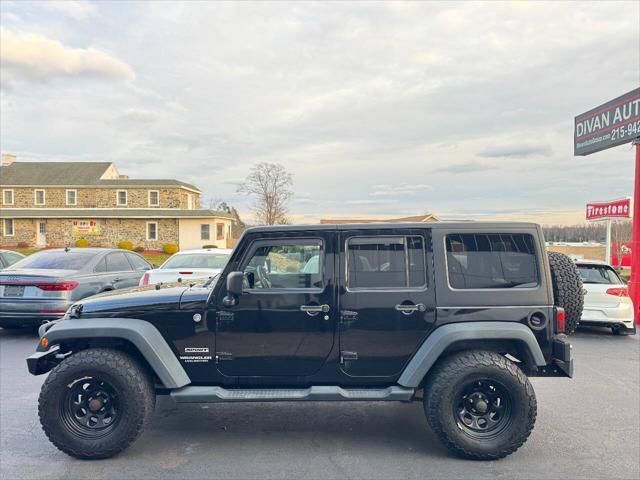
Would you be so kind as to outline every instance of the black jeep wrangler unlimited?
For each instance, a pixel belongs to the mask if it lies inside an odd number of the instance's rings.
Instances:
[[[547,256],[541,228],[527,223],[440,223],[430,224],[387,224],[254,227],[244,234],[221,275],[201,285],[173,284],[98,295],[73,305],[63,319],[41,326],[38,351],[27,359],[29,371],[36,375],[51,371],[39,397],[39,414],[45,434],[60,450],[79,458],[106,458],[123,450],[137,438],[152,415],[156,394],[168,395],[177,402],[354,401],[422,401],[430,426],[451,451],[472,459],[497,459],[516,451],[528,438],[536,418],[536,397],[527,376],[572,377],[571,349],[564,332],[568,314],[580,316],[582,289],[576,268],[566,256]]]

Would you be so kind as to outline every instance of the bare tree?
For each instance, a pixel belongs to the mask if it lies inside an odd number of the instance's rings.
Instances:
[[[289,200],[293,195],[291,188],[293,182],[292,175],[286,171],[282,165],[271,163],[259,163],[252,168],[244,183],[238,186],[238,192],[252,197],[252,209],[259,223],[269,225],[288,223],[287,214],[287,205]]]

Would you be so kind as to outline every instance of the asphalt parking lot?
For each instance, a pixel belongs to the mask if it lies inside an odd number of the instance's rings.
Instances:
[[[45,376],[34,377],[28,374],[24,359],[33,351],[36,337],[26,333],[0,330],[0,475],[1,479],[150,478],[307,478],[386,478],[523,478],[640,478],[640,337],[615,337],[600,329],[581,330],[573,338],[576,374],[574,379],[533,379],[539,407],[536,427],[528,442],[515,454],[497,462],[473,462],[452,457],[429,430],[420,403],[314,403],[175,405],[168,398],[159,398],[152,425],[131,448],[115,458],[99,461],[79,461],[66,456],[50,444],[40,428],[37,413],[37,396]]]

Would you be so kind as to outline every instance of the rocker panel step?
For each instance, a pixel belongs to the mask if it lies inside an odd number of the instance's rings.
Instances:
[[[336,386],[314,386],[303,389],[227,389],[215,386],[187,386],[173,391],[169,394],[175,402],[182,403],[242,402],[304,401],[408,401],[412,399],[416,389],[393,386],[381,389],[347,389]]]

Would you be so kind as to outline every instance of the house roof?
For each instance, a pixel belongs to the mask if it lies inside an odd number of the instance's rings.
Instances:
[[[357,224],[380,223],[422,223],[439,221],[439,218],[434,214],[430,214],[387,219],[320,219],[320,224]]]
[[[194,185],[173,179],[100,179],[112,164],[111,162],[15,162],[7,166],[0,167],[0,186],[57,186],[80,187],[84,186],[91,187],[133,187],[137,186],[144,187],[184,187],[199,192],[200,190]]]
[[[15,162],[10,165],[0,167],[0,183],[7,186],[12,185],[40,185],[47,186],[77,184],[95,184],[110,166],[111,162]]]
[[[161,218],[226,218],[231,219],[231,216],[225,212],[206,209],[189,210],[187,209],[169,209],[147,208],[138,209],[134,208],[107,208],[103,209],[99,208],[93,209],[71,208],[50,209],[42,208],[33,209],[25,208],[2,208],[0,211],[0,218],[74,218],[79,219],[94,218],[107,219],[111,218],[115,219],[122,218],[142,218],[151,220]]]

